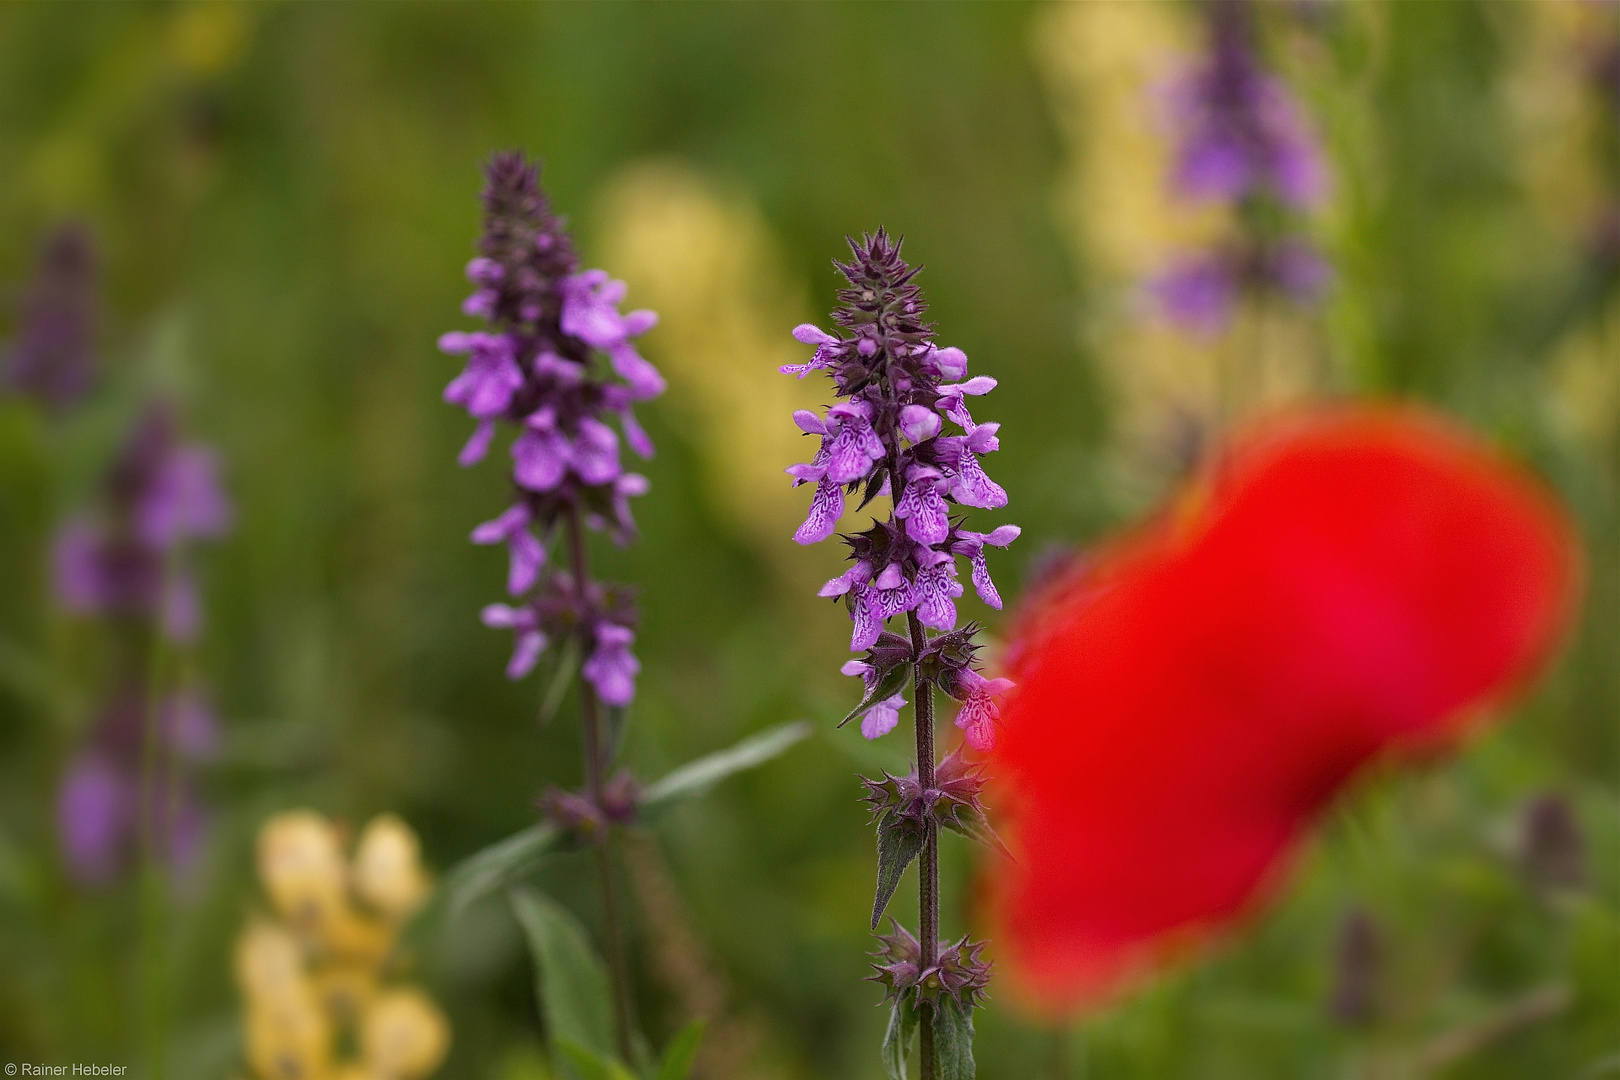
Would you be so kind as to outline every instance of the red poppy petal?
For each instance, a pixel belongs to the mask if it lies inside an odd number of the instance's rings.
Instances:
[[[1054,590],[1019,622],[1006,654],[1019,688],[1007,700],[994,765],[1018,862],[999,867],[995,891],[1004,959],[1026,991],[1049,1008],[1064,1009],[1096,997],[1166,950],[1229,922],[1248,908],[1322,805],[1375,754],[1441,745],[1455,734],[1455,718],[1517,686],[1544,659],[1568,611],[1575,565],[1569,528],[1549,498],[1527,479],[1458,433],[1409,411],[1345,410],[1303,417],[1248,439],[1181,503],[1192,509],[1153,528]]]

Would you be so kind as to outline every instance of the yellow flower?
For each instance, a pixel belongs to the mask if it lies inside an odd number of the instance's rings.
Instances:
[[[322,816],[303,809],[273,816],[259,832],[258,868],[266,891],[286,924],[260,919],[249,924],[236,945],[235,974],[243,995],[248,1063],[259,1080],[418,1080],[431,1074],[443,1060],[451,1038],[447,1020],[426,996],[412,988],[379,988],[379,980],[401,923],[421,902],[430,888],[420,864],[417,837],[400,818],[385,813],[368,824],[358,844],[353,867],[346,864],[338,830]],[[364,1061],[333,1064],[334,1038],[340,1034],[363,1049]]]
[[[430,999],[413,987],[389,990],[375,998],[365,1012],[360,1026],[360,1043],[365,1064],[382,1080],[413,1080],[431,1074],[445,1058],[450,1042],[450,1030],[446,1018]]]
[[[247,928],[238,940],[235,952],[235,973],[238,984],[244,995],[253,1001],[276,1001],[307,993],[308,987],[301,948],[296,938],[281,926],[257,920]]]
[[[417,835],[395,814],[380,814],[369,823],[361,834],[355,857],[353,880],[355,891],[361,898],[394,921],[403,921],[422,901],[430,889],[420,863],[420,847]]]
[[[265,823],[258,838],[258,865],[260,878],[276,910],[294,926],[303,931],[318,931],[335,920],[346,907],[345,890],[346,869],[337,832],[325,818],[309,810],[280,813]]]
[[[246,1016],[247,1061],[261,1080],[324,1080],[329,1071],[332,1042],[331,1026],[306,982],[296,990],[275,998],[250,998]]]

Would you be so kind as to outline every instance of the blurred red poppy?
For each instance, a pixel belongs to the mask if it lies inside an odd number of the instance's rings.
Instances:
[[[1134,974],[1239,917],[1262,895],[1323,805],[1371,760],[1442,753],[1489,706],[1523,683],[1546,660],[1571,609],[1579,565],[1571,528],[1555,501],[1534,481],[1461,432],[1416,410],[1359,408],[1316,412],[1281,420],[1243,439],[1147,529],[1069,571],[1026,607],[1009,639],[1005,665],[1018,687],[1007,699],[993,759],[998,811],[1018,860],[998,866],[990,884],[1002,970],[1035,1007],[1060,1015],[1096,1002]]]

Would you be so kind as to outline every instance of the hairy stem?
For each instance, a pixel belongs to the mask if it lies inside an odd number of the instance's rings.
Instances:
[[[931,817],[924,817],[925,837],[919,864],[919,909],[921,956],[920,966],[925,970],[937,963],[939,911],[937,827]],[[914,723],[916,738],[918,781],[924,789],[933,787],[935,766],[933,696],[933,685],[922,677],[920,662],[914,671]],[[925,1006],[920,1009],[919,1069],[922,1080],[935,1080],[937,1071],[932,1010]],[[914,655],[920,658],[926,642],[925,632],[916,613],[906,613]]]
[[[613,879],[611,826],[605,825],[594,835],[592,844],[601,900],[606,951],[609,964],[618,1052],[627,1065],[633,1062],[631,1031],[632,1027],[630,989]],[[600,704],[589,681],[582,678],[580,682],[585,788],[588,800],[598,804],[607,764],[604,752]],[[579,608],[583,611],[587,600],[588,558],[578,507],[569,513],[569,552]],[[579,632],[581,656],[590,654],[592,629],[582,623]]]

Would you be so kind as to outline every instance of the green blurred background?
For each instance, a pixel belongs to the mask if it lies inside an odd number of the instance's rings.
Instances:
[[[629,303],[665,314],[644,345],[672,389],[641,414],[659,447],[634,547],[600,554],[603,573],[641,587],[643,673],[625,757],[645,777],[777,722],[812,718],[815,739],[675,813],[636,846],[639,1012],[655,1043],[703,1012],[737,1077],[880,1077],[881,992],[862,982],[874,858],[855,770],[901,764],[903,750],[831,729],[848,704],[845,618],[812,595],[838,556],[789,541],[802,500],[776,483],[799,449],[787,413],[818,393],[775,375],[792,326],[829,309],[844,234],[883,225],[905,236],[941,334],[1002,383],[989,402],[1005,448],[988,462],[1025,534],[994,568],[1005,596],[1051,551],[1088,542],[1148,506],[1174,475],[1152,438],[1154,399],[1120,390],[1143,349],[1195,367],[1214,345],[1145,341],[1132,325],[1122,250],[1152,251],[1168,232],[1108,194],[1159,181],[1099,105],[1136,92],[1105,60],[1152,58],[1196,42],[1192,7],[860,4],[10,4],[0,12],[0,282],[22,284],[46,229],[66,219],[89,224],[104,263],[101,387],[61,421],[17,400],[0,405],[0,1058],[114,1060],[140,1068],[135,884],[78,891],[55,853],[54,789],[96,706],[95,628],[53,609],[45,570],[50,530],[85,501],[138,401],[159,392],[182,402],[188,433],[219,446],[239,528],[202,556],[208,620],[195,660],[223,721],[223,750],[202,776],[213,825],[202,867],[180,896],[170,938],[172,1073],[187,1080],[242,1071],[230,944],[258,899],[251,843],[268,813],[306,804],[354,825],[392,809],[416,827],[437,870],[530,823],[545,783],[577,784],[579,745],[569,722],[534,728],[540,681],[501,677],[510,640],[476,621],[504,582],[504,552],[468,545],[467,531],[505,506],[501,469],[454,464],[470,422],[438,396],[458,365],[434,350],[439,332],[469,325],[458,309],[478,224],[479,165],[495,147],[534,152],[585,257],[630,281]],[[1620,341],[1614,267],[1594,254],[1594,223],[1620,196],[1613,116],[1584,98],[1582,57],[1620,32],[1613,6],[1550,3],[1323,4],[1264,5],[1266,49],[1316,117],[1336,178],[1333,202],[1310,225],[1339,272],[1323,310],[1286,317],[1268,348],[1310,355],[1321,391],[1419,396],[1459,415],[1537,466],[1575,508],[1586,538],[1590,580],[1584,618],[1560,665],[1510,722],[1427,774],[1375,779],[1337,809],[1278,906],[1229,945],[1060,1034],[1032,1024],[998,996],[978,1024],[982,1077],[1133,1077],[1313,1077],[1413,1075],[1539,1077],[1620,1075]],[[545,1077],[528,957],[504,907],[491,901],[418,946],[418,976],[451,1016],[455,1043],[443,1077]],[[1548,791],[1568,798],[1585,841],[1586,886],[1554,902],[1527,881],[1517,849],[1523,806]],[[1377,1021],[1347,1026],[1329,1013],[1341,923],[1358,909],[1382,940]],[[971,851],[946,842],[946,926],[969,925]],[[561,856],[542,875],[578,911],[592,910],[589,869]],[[1525,993],[1564,986],[1567,1002],[1543,1018],[1488,1030]]]

